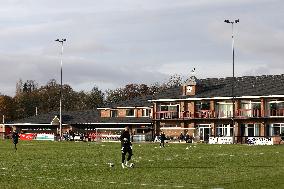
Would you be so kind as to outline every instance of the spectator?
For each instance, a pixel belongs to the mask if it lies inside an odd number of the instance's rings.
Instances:
[[[179,137],[179,142],[182,142],[184,139],[184,135],[182,133],[182,131]]]

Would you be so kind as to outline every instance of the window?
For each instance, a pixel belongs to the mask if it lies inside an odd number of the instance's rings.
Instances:
[[[233,113],[232,115],[233,111],[233,103],[231,102],[218,102],[216,106],[216,110],[218,110],[218,117],[232,117]]]
[[[197,111],[200,110],[210,110],[210,102],[196,102],[195,107]]]
[[[275,124],[271,124],[270,133],[271,136],[279,136],[283,131],[284,133],[284,123],[279,123]]]
[[[261,102],[259,101],[241,101],[240,110],[238,110],[238,114],[239,116],[252,117],[256,117],[260,116],[260,112]]]
[[[160,111],[174,111],[178,112],[179,110],[179,104],[173,104],[175,105],[170,104],[168,105],[160,105]]]
[[[126,112],[126,117],[134,117],[135,116],[134,111],[134,109],[127,109]]]
[[[150,110],[152,109],[143,109],[142,112],[142,117],[149,117],[150,115],[151,110],[150,112]]]
[[[216,128],[216,134],[218,137],[222,137],[225,136],[223,137],[233,136],[233,127],[229,124],[220,124],[222,125],[217,125]]]
[[[271,116],[284,116],[284,101],[272,100],[268,102],[268,107],[270,115]]]
[[[178,118],[179,116],[179,109],[180,105],[178,104],[173,104],[175,105],[170,104],[168,105],[160,105],[160,109],[161,113],[160,117],[163,118],[170,118],[170,119],[174,118]]]
[[[118,117],[118,110],[111,110],[111,117]]]
[[[241,124],[241,136],[245,136],[252,137],[259,136],[260,134],[260,124]]]

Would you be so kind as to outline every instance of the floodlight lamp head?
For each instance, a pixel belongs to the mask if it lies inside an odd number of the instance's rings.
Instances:
[[[66,41],[66,39],[62,39],[62,41]]]
[[[59,41],[59,39],[54,40],[57,41]]]
[[[230,23],[230,21],[228,20],[223,20],[225,21],[223,22]]]
[[[235,20],[235,23],[238,23],[239,21],[239,19]]]

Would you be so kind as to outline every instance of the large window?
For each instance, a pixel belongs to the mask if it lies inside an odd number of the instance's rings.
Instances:
[[[159,115],[161,119],[163,119],[171,118],[169,119],[178,118],[180,117],[179,113],[179,109],[180,105],[178,104],[170,104],[166,105],[160,105],[159,110],[160,108],[160,112],[158,112]]]
[[[283,131],[284,133],[284,123],[274,123],[276,124],[271,124],[270,131],[270,136],[279,136]]]
[[[218,117],[232,117],[233,113],[233,103],[231,102],[217,102],[216,109],[218,112]]]
[[[246,136],[251,137],[260,136],[260,124],[241,124],[241,136]]]
[[[134,117],[135,116],[135,112],[134,109],[127,109],[126,112],[126,117]]]
[[[268,103],[269,115],[272,116],[284,116],[284,101],[272,100],[271,99]]]
[[[233,136],[233,127],[229,124],[219,124],[221,125],[217,125],[216,128],[216,136],[220,137],[224,137]]]
[[[241,101],[240,108],[240,110],[238,110],[238,116],[251,117],[259,117],[261,113],[260,110],[261,106],[261,102],[259,101]]]

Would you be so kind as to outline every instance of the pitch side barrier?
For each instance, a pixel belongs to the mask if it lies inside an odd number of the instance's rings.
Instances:
[[[258,145],[272,145],[276,143],[277,143],[279,137],[275,137],[271,136],[272,137],[262,136],[250,137],[246,136],[240,137],[242,136],[236,136],[236,140],[238,144]],[[209,137],[209,144],[233,144],[233,137],[227,136],[229,137],[224,136],[226,137]]]

